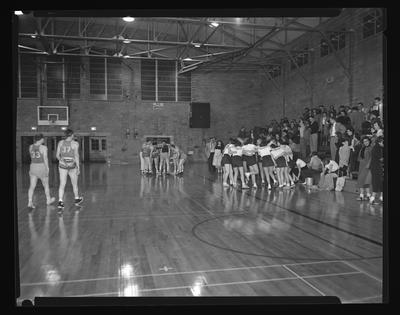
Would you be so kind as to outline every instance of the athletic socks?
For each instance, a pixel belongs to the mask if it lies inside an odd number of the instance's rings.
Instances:
[[[51,197],[48,201],[47,199],[47,205],[48,205],[52,204],[55,200],[55,197]]]
[[[77,197],[79,198],[75,198],[75,205],[78,205],[83,201],[83,197]]]

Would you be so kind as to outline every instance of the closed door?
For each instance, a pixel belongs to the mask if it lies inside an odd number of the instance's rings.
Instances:
[[[106,137],[105,137],[94,136],[90,137],[89,153],[89,157],[90,161],[97,162],[106,162],[107,158],[107,141]]]

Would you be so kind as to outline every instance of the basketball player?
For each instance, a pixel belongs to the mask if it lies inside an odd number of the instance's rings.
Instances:
[[[243,158],[242,160],[243,150],[241,144],[239,140],[235,140],[234,144],[235,146],[231,148],[232,156],[232,165],[234,172],[234,182],[233,186],[237,188],[237,182],[238,172],[240,172],[242,186],[240,187],[247,189],[250,187],[245,183],[243,167]]]
[[[256,180],[255,176],[259,173],[255,153],[256,155],[256,151],[257,147],[253,144],[251,139],[249,139],[245,141],[245,145],[242,147],[243,151],[243,158],[246,162],[247,167],[249,168],[250,172],[245,172],[246,179],[248,184],[250,175],[251,175],[253,186],[253,188],[257,188]]]
[[[42,134],[38,134],[34,136],[34,144],[30,145],[29,152],[31,157],[30,172],[29,170],[30,180],[30,186],[28,192],[28,208],[35,208],[32,201],[33,196],[36,185],[38,179],[40,179],[44,188],[47,202],[47,205],[49,205],[55,201],[55,198],[50,196],[49,183],[49,178],[48,180],[49,172],[48,158],[47,151],[48,153],[47,147],[43,145],[44,141],[44,138]]]
[[[187,156],[183,150],[179,149],[179,158],[178,169],[178,173],[176,174],[183,174],[184,168],[184,164],[187,158]]]
[[[231,154],[232,156],[231,148],[235,146],[233,144],[234,140],[231,138],[228,143],[225,147],[223,151],[223,156],[221,160],[221,164],[223,168],[223,186],[225,187],[229,187],[229,184],[227,183],[228,177],[229,176],[230,181],[230,185],[234,185],[234,179],[232,165],[232,161]]]
[[[64,204],[63,200],[65,187],[67,180],[67,176],[69,176],[72,184],[75,198],[75,205],[79,205],[83,201],[83,197],[78,195],[78,176],[80,172],[79,157],[79,143],[73,139],[75,135],[71,129],[67,129],[65,132],[65,139],[59,142],[57,148],[56,156],[59,161],[59,175],[60,179],[58,208],[60,209],[64,208]]]
[[[160,174],[159,164],[160,150],[159,146],[157,142],[153,142],[153,148],[151,152],[151,156],[155,166],[156,174]],[[151,170],[153,166],[154,165],[151,165]]]
[[[171,158],[173,163],[174,169],[174,174],[175,176],[178,172],[179,159],[180,151],[179,147],[173,144],[171,146]]]
[[[163,141],[161,146],[160,159],[160,172],[162,173],[164,168],[164,173],[167,174],[169,173],[169,169],[170,149],[169,145],[164,141]]]
[[[151,141],[146,141],[148,142],[145,142],[143,147],[142,150],[142,155],[144,162],[144,173],[147,174],[151,174],[152,172],[152,170],[150,164],[151,145]]]
[[[272,158],[270,153],[271,149],[271,146],[272,142],[267,143],[267,140],[262,140],[258,148],[258,152],[261,159],[262,166],[261,171],[263,168],[268,185],[268,190],[272,189],[271,181],[271,177],[275,183],[275,178],[273,173],[275,166],[274,160]]]
[[[262,159],[260,155],[258,150],[260,146],[263,141],[264,137],[258,137],[256,141],[256,158],[258,167],[260,172],[261,178],[261,185],[264,186],[265,184],[265,175],[263,170]]]

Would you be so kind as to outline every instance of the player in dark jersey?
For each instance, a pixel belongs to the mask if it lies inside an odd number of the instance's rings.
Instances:
[[[44,138],[42,134],[38,134],[34,136],[34,144],[30,145],[29,152],[31,157],[30,172],[29,170],[30,180],[30,186],[28,192],[28,207],[33,209],[35,207],[32,200],[34,192],[38,179],[40,179],[44,188],[47,202],[47,205],[49,205],[55,201],[55,198],[50,196],[49,183],[49,178],[48,180],[49,172],[48,158],[47,151],[47,147],[43,145],[44,141]]]
[[[83,201],[83,197],[78,195],[78,176],[80,172],[79,157],[79,143],[73,139],[74,135],[72,130],[68,129],[65,132],[65,139],[58,143],[56,156],[59,161],[59,171],[60,179],[59,194],[59,198],[58,207],[62,209],[64,205],[63,199],[65,187],[67,180],[68,175],[71,180],[72,185],[75,198],[75,205],[79,205]]]

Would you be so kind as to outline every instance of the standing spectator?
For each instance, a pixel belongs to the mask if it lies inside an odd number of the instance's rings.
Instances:
[[[372,128],[373,126],[374,132],[374,133],[376,136],[377,137],[383,137],[383,126],[380,120],[378,119],[376,119],[373,123]]]
[[[217,170],[218,173],[222,173],[222,167],[221,162],[223,155],[224,146],[221,140],[218,140],[216,143],[213,159],[212,164]]]
[[[310,116],[310,151],[312,152],[317,151],[318,153],[318,137],[319,125],[314,116]]]
[[[304,120],[308,120],[310,115],[310,109],[306,107],[307,108],[304,108],[303,114],[302,116]]]
[[[211,137],[208,143],[206,143],[206,155],[208,159],[208,163],[209,171],[213,172],[215,171],[215,167],[212,164],[214,156],[216,142],[214,137]]]
[[[376,198],[376,194],[381,194],[380,199],[383,202],[382,190],[383,192],[383,176],[384,172],[383,163],[383,137],[379,136],[376,140],[376,142],[371,151],[370,171],[371,171],[372,195],[370,198],[370,204],[378,204]]]
[[[351,121],[349,117],[348,117],[346,112],[345,109],[343,109],[339,111],[339,115],[337,117],[336,121],[340,123],[346,127],[347,128],[351,127]]]
[[[350,175],[354,172],[358,171],[358,162],[357,160],[359,152],[361,148],[361,144],[359,139],[352,128],[346,130],[346,135],[349,139],[350,154],[349,163],[349,173]]]
[[[378,117],[381,119],[383,119],[383,104],[380,97],[375,97],[374,100],[374,102],[371,108],[371,110],[379,112],[378,113]]]
[[[306,157],[309,156],[310,152],[313,152],[310,149],[310,143],[311,133],[310,124],[308,120],[307,120],[303,123],[305,124],[304,135],[304,141],[306,149]]]
[[[339,133],[343,135],[346,130],[346,129],[343,125],[338,122],[337,122],[335,117],[331,117],[330,120],[331,127],[330,128],[330,145],[331,159],[336,159],[337,147]]]
[[[349,144],[349,140],[346,136],[342,141],[339,150],[339,163],[338,178],[336,184],[336,191],[342,191],[343,188],[345,183],[345,178],[347,175],[349,163],[350,154],[351,150]]]
[[[359,163],[358,178],[357,182],[360,190],[360,196],[356,199],[361,201],[364,200],[369,200],[370,196],[371,174],[369,167],[370,167],[371,153],[372,148],[371,147],[371,142],[369,137],[364,137],[362,141],[363,145],[360,151],[358,159]],[[365,194],[363,194],[366,193],[366,197]]]
[[[320,121],[321,140],[321,146],[327,146],[329,134],[329,120],[326,112],[323,112]]]
[[[329,108],[329,114],[335,116],[336,118],[336,108],[335,110],[334,105],[330,105]]]
[[[362,129],[362,124],[365,118],[364,114],[360,111],[359,112],[358,106],[354,106],[353,109],[354,110],[350,113],[349,117],[351,121],[351,125],[357,133],[361,133]]]
[[[305,159],[307,155],[306,144],[305,145],[304,132],[306,127],[303,119],[300,119],[299,121],[299,125],[298,130],[299,128],[300,144],[300,155],[302,159]]]

